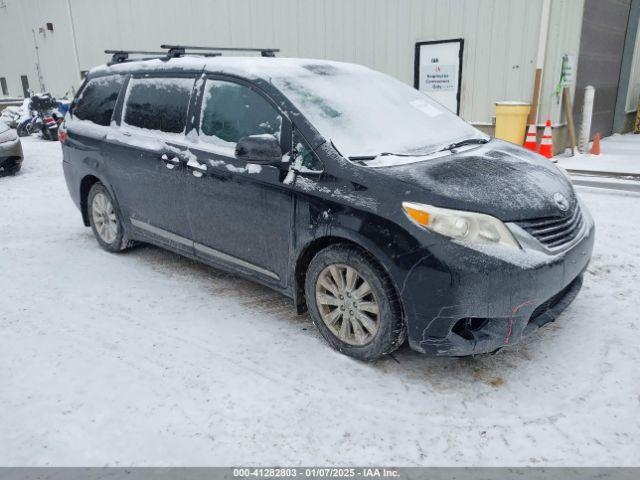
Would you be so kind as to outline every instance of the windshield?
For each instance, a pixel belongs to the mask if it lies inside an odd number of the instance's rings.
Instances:
[[[444,145],[470,138],[487,138],[482,133],[422,93],[391,77],[358,65],[334,63],[305,64],[301,74],[272,77],[272,81],[295,105],[324,137],[332,141],[341,154],[348,157],[375,157],[382,153],[401,155],[422,155],[430,153]]]

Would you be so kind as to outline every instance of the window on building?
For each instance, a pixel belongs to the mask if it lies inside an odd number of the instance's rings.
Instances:
[[[73,116],[83,120],[90,121],[99,125],[109,126],[117,98],[124,80],[122,76],[111,76],[94,79],[88,82],[80,94],[72,111]]]
[[[28,98],[30,95],[30,90],[29,85],[28,78],[26,75],[22,75],[21,78],[21,83],[23,91],[23,94],[24,98]]]
[[[7,96],[9,95],[6,79],[5,77],[0,77],[0,86],[2,93],[2,95]]]
[[[223,81],[212,80],[206,82],[201,119],[201,135],[213,142],[228,147],[234,146],[240,138],[251,135],[264,134],[272,134],[279,138],[282,124],[282,118],[276,109],[262,96],[248,87],[239,84]]]
[[[185,129],[188,104],[195,79],[179,78],[148,78],[144,79],[130,79],[129,88],[125,110],[124,122],[128,125],[151,130],[158,130],[170,133],[183,133]]]

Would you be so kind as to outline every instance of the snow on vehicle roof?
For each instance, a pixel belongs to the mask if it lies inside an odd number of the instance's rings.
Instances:
[[[204,71],[212,73],[224,73],[251,78],[259,78],[267,80],[275,76],[295,76],[309,73],[312,68],[332,67],[345,72],[361,72],[369,69],[363,66],[349,63],[314,59],[297,58],[233,57],[215,57],[191,56],[167,59],[160,58],[135,60],[117,64],[99,66],[92,69],[88,75],[120,74],[145,71],[152,72],[184,70],[183,71]]]

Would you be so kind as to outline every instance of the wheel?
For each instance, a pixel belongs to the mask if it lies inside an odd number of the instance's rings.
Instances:
[[[131,246],[133,243],[126,238],[124,227],[121,216],[116,203],[109,192],[102,183],[97,182],[90,189],[87,199],[88,216],[92,230],[98,242],[102,248],[110,252],[120,252]]]
[[[21,159],[17,161],[8,161],[3,164],[0,168],[0,177],[16,175],[20,171],[22,162]]]
[[[25,137],[29,135],[30,133],[28,130],[28,129],[26,124],[20,124],[19,126],[18,124],[16,131],[18,136],[21,137]]]
[[[392,352],[404,342],[406,332],[400,304],[397,294],[386,272],[365,252],[355,247],[346,245],[333,245],[319,252],[310,263],[305,280],[305,293],[310,313],[315,324],[326,341],[335,349],[345,354],[361,360],[372,361]]]

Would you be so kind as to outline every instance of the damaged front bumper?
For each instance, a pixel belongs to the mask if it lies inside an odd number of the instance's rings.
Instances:
[[[592,254],[595,232],[592,218],[585,209],[585,224],[580,236],[570,247],[561,253],[549,254],[540,249],[526,247],[516,252],[497,248],[493,251],[476,250],[449,242],[431,248],[412,269],[405,280],[402,297],[408,329],[409,343],[413,349],[428,354],[444,356],[464,356],[492,352],[514,344],[556,318],[576,297],[582,285],[582,279]]]

